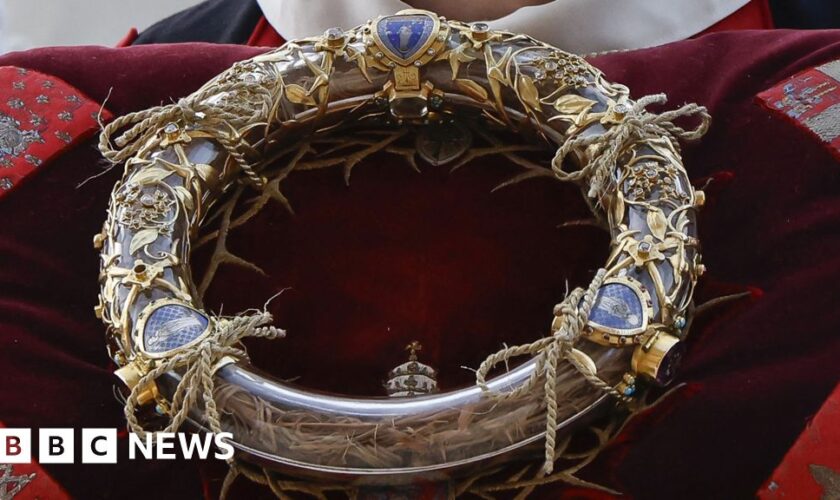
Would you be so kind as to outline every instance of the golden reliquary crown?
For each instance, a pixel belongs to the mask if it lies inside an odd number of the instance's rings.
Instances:
[[[666,102],[663,94],[632,99],[626,86],[613,83],[584,59],[522,34],[491,30],[486,24],[451,21],[426,11],[409,10],[379,17],[350,30],[332,29],[320,36],[290,41],[278,49],[241,61],[177,103],[119,117],[104,129],[99,148],[110,163],[125,164],[125,175],[115,186],[105,224],[93,243],[101,251],[100,302],[95,311],[108,328],[107,344],[126,390],[125,414],[132,431],[175,431],[183,425],[231,433],[237,468],[274,485],[289,474],[318,483],[357,487],[408,484],[424,480],[463,480],[487,462],[512,464],[522,456],[542,454],[542,476],[563,462],[568,437],[618,401],[632,405],[646,386],[670,382],[686,345],[695,285],[704,271],[695,221],[704,193],[693,188],[681,159],[679,141],[698,139],[707,130],[710,118],[705,108],[692,104],[656,115],[645,107]],[[251,366],[241,339],[284,337],[266,310],[224,318],[202,308],[203,287],[191,274],[190,257],[202,224],[214,221],[214,206],[225,194],[257,191],[288,204],[279,184],[329,139],[363,131],[408,134],[455,124],[454,131],[467,124],[516,133],[555,153],[551,161],[520,162],[523,170],[506,184],[539,177],[578,185],[597,218],[610,233],[610,255],[589,284],[572,290],[546,315],[545,330],[529,344],[501,348],[478,366],[474,385],[438,393],[436,371],[418,360],[419,342],[408,345],[409,360],[392,370],[384,386],[391,397],[355,397],[317,392],[270,376]],[[442,163],[464,153],[470,143],[449,132],[426,136],[431,163]],[[688,114],[701,118],[697,130],[682,129],[672,121]],[[387,148],[391,143],[379,136],[368,149]],[[349,178],[353,155],[334,146],[349,158],[344,174]]]

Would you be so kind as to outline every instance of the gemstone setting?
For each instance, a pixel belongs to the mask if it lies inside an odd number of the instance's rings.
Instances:
[[[436,39],[440,24],[438,19],[429,14],[416,12],[400,14],[382,17],[376,21],[374,31],[376,40],[385,53],[392,59],[404,65],[411,64],[420,57],[425,55],[430,46]]]
[[[598,291],[589,314],[587,326],[594,331],[602,335],[610,343],[626,344],[631,338],[645,331],[652,313],[650,296],[639,282],[628,277],[619,277],[606,279]]]
[[[209,331],[210,321],[206,315],[188,306],[175,302],[153,303],[150,310],[141,320],[142,343],[143,349],[147,354],[160,356],[193,343]]]

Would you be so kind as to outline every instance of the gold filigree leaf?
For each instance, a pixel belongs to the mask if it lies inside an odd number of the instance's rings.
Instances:
[[[680,232],[686,232],[685,228],[689,225],[690,221],[684,210],[678,214],[676,225],[675,223],[675,229]]]
[[[459,89],[473,99],[479,102],[483,102],[488,100],[488,94],[486,90],[477,83],[471,80],[465,79],[456,79],[455,82]]]
[[[566,94],[559,97],[554,101],[553,106],[560,114],[571,116],[579,116],[588,113],[590,109],[594,106],[595,101],[589,99],[575,94]]]
[[[364,53],[355,49],[351,47],[347,47],[346,52],[348,55],[348,60],[356,63],[359,70],[368,83],[372,82],[367,70],[367,62]]]
[[[129,249],[130,254],[134,254],[142,247],[155,241],[159,234],[157,229],[152,228],[149,228],[138,231],[132,238]]]
[[[493,57],[491,48],[488,44],[485,48],[485,57],[488,70],[487,71],[488,78],[496,81],[507,86],[510,86],[510,82],[505,71],[506,66],[512,54],[512,47],[509,47],[503,56],[497,61]]]
[[[172,170],[157,166],[149,168],[145,168],[131,177],[130,181],[142,185],[149,185],[161,181],[175,172]]]
[[[662,211],[658,208],[650,207],[647,214],[647,223],[652,235],[661,241],[663,241],[667,228],[667,221]]]
[[[576,349],[572,349],[569,353],[569,356],[574,359],[581,368],[588,371],[587,375],[595,375],[597,372],[597,367],[592,359],[586,354]]]
[[[519,75],[517,88],[520,99],[535,112],[541,112],[541,107],[539,97],[539,92],[533,80],[528,75]]]
[[[683,253],[682,249],[678,249],[673,255],[669,257],[669,261],[674,271],[675,276],[679,275],[682,271],[683,262],[684,262]]]
[[[193,197],[189,190],[181,186],[175,186],[174,190],[181,201],[184,207],[188,210],[194,210],[194,204]]]
[[[307,91],[307,95],[311,95],[322,86],[328,84],[329,77],[329,73],[332,63],[332,56],[329,52],[325,52],[322,60],[323,68],[300,52],[298,57],[302,58],[307,66],[316,78],[315,78],[309,91]]]
[[[625,215],[625,209],[624,196],[621,190],[617,189],[614,203],[613,212],[613,218],[616,225],[620,224],[623,219]]]
[[[295,84],[290,84],[285,86],[285,95],[288,100],[293,103],[296,104],[316,105],[314,98],[310,95],[307,92],[303,87]]]
[[[108,277],[106,281],[102,288],[101,297],[106,303],[110,303],[114,301],[115,295],[114,278]]]
[[[210,182],[213,177],[217,175],[216,171],[213,167],[208,164],[195,164],[195,169],[199,177],[205,182]]]
[[[456,79],[461,64],[474,61],[477,58],[465,53],[465,50],[471,46],[470,42],[465,42],[449,52],[449,61],[452,73],[452,80]]]

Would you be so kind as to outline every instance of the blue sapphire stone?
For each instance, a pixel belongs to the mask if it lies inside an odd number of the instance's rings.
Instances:
[[[618,330],[632,330],[644,326],[644,310],[640,297],[631,287],[622,283],[607,283],[600,288],[589,316],[589,321],[598,325]]]
[[[384,46],[395,56],[404,60],[410,59],[420,51],[433,34],[435,22],[432,17],[422,14],[414,14],[410,15],[400,15],[384,17],[377,24],[377,33]]]
[[[166,304],[154,310],[149,316],[145,324],[143,333],[144,347],[145,351],[152,354],[164,353],[183,346],[193,341],[205,332],[209,323],[208,317],[192,308],[176,304]]]

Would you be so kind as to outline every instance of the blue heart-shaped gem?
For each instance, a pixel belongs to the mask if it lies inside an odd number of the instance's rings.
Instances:
[[[377,22],[376,30],[379,38],[384,46],[393,58],[408,61],[419,52],[434,33],[435,21],[431,16],[423,14],[412,14],[408,15],[398,15],[384,17]]]
[[[641,300],[637,293],[628,285],[621,283],[609,283],[602,286],[599,290],[589,316],[589,321],[598,325],[619,330],[631,330],[641,328],[644,324],[644,312]]]
[[[189,307],[176,304],[165,304],[154,310],[147,319],[143,332],[144,350],[149,353],[154,354],[164,353],[183,346],[193,341],[205,332],[209,323],[207,316]]]

